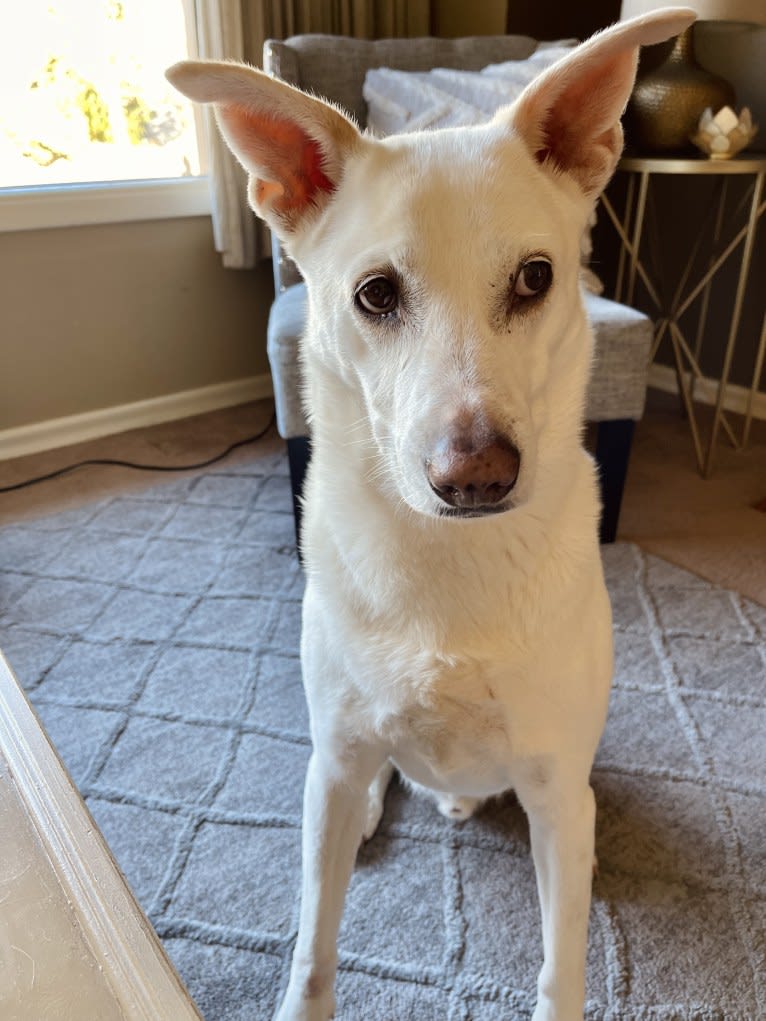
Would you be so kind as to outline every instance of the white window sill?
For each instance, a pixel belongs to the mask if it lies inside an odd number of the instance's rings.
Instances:
[[[0,232],[20,231],[37,229],[209,215],[211,211],[208,179],[204,177],[178,179],[60,185],[0,189]]]

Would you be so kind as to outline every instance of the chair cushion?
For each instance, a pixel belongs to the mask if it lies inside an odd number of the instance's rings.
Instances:
[[[286,439],[310,435],[304,412],[302,400],[302,378],[299,356],[300,341],[305,327],[307,312],[307,296],[306,285],[301,282],[287,288],[277,296],[270,309],[267,333],[267,350],[273,382],[277,424],[280,435]]]
[[[652,323],[643,313],[596,295],[585,293],[585,306],[594,331],[595,341],[594,361],[587,401],[586,420],[594,422],[621,419],[640,419],[645,401],[647,368],[653,333]],[[273,378],[278,430],[284,439],[310,435],[303,407],[299,348],[306,321],[307,297],[305,284],[300,283],[288,288],[273,302],[269,318],[267,347]]]
[[[646,399],[647,376],[654,330],[652,321],[644,313],[587,291],[584,295],[586,310],[595,336],[594,357],[587,397],[586,420],[594,422],[622,419],[641,419]]]

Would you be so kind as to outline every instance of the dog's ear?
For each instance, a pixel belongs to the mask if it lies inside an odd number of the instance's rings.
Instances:
[[[623,138],[620,120],[633,87],[640,46],[655,44],[676,35],[695,20],[695,12],[679,6],[625,21],[597,34],[542,74],[527,87],[509,112],[515,129],[539,163],[546,164],[574,177],[586,195],[595,197],[602,191],[614,171],[622,150]]]
[[[181,61],[167,70],[166,76],[173,86],[193,101],[214,104],[216,119],[227,144],[249,174],[248,199],[253,208],[283,240],[293,236],[310,215],[322,208],[336,188],[341,176],[344,161],[360,137],[356,126],[337,109],[247,65],[234,62],[200,61]]]

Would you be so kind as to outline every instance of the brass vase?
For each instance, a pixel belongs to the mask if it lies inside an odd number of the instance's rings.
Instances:
[[[689,137],[695,133],[701,115],[707,107],[711,107],[714,114],[725,105],[735,106],[735,95],[732,86],[723,79],[703,69],[696,63],[692,30],[691,26],[678,36],[665,62],[638,78],[626,112],[626,133],[629,146],[642,153],[673,153],[681,155],[694,151]]]

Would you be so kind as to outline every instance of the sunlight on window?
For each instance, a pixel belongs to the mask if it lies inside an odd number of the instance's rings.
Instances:
[[[200,174],[194,115],[189,104],[164,80],[164,68],[188,55],[183,0],[23,0],[7,18],[0,42],[0,187],[181,177]]]

